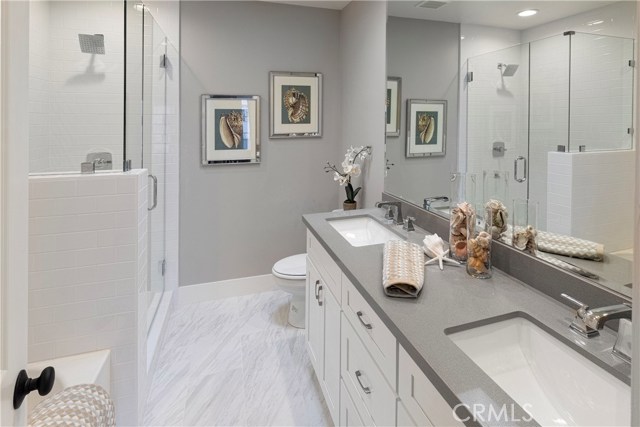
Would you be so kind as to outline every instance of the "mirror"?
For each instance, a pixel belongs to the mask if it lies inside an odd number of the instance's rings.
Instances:
[[[447,217],[450,172],[465,171],[477,175],[476,205],[498,197],[512,215],[514,200],[529,199],[529,219],[538,230],[539,258],[579,274],[626,296],[631,296],[634,176],[633,99],[634,76],[635,2],[543,2],[537,15],[524,19],[516,14],[523,8],[516,2],[451,2],[434,9],[403,2],[389,2],[387,30],[387,75],[401,81],[399,137],[388,133],[386,143],[385,191]],[[447,100],[446,149],[444,157],[408,157],[406,150],[410,122],[407,113],[408,100]],[[509,244],[511,232],[503,234]]]

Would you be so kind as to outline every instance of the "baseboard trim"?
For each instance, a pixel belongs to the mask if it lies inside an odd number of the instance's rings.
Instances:
[[[193,285],[183,286],[178,288],[176,307],[179,308],[192,304],[204,301],[213,300],[270,291],[278,289],[275,282],[273,275],[269,274],[233,279],[215,282],[211,282]]]

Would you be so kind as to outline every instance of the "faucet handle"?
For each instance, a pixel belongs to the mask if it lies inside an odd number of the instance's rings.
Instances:
[[[562,292],[561,297],[562,297],[575,305],[579,308],[585,310],[585,311],[589,309],[588,305],[582,302],[567,294],[563,293]]]
[[[415,229],[413,223],[415,221],[415,217],[406,216],[404,219],[403,229],[407,231],[415,231]]]
[[[388,204],[387,209],[385,216],[385,219],[390,220],[394,220],[394,210],[395,206],[389,205]]]
[[[561,296],[578,307],[576,311],[574,320],[570,325],[570,329],[574,331],[580,335],[585,338],[590,338],[598,336],[599,334],[598,330],[594,329],[585,322],[585,318],[587,318],[590,312],[588,305],[562,292]]]

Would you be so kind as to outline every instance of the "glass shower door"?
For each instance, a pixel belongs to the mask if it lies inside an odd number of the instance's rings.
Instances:
[[[528,156],[528,92],[529,44],[524,44],[473,57],[468,60],[469,80],[467,88],[467,171],[482,175],[482,171],[507,171],[511,177],[509,181],[509,193],[505,202],[509,204],[512,198],[525,198],[528,191],[524,165]],[[518,176],[513,172],[516,161],[518,165]]]
[[[166,256],[166,153],[167,122],[166,117],[167,95],[167,84],[166,80],[168,67],[167,54],[167,37],[149,12],[144,10],[144,34],[143,135],[143,167],[148,169],[150,176],[149,185],[152,186],[150,193],[148,224],[148,311],[147,328],[149,333],[165,290]]]

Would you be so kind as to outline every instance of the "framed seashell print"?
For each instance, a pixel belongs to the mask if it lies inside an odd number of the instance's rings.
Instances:
[[[409,99],[407,102],[407,130],[406,157],[420,157],[441,156],[445,156],[446,128],[446,118],[447,102],[444,100],[429,100]]]
[[[270,138],[279,138],[321,137],[322,111],[322,73],[275,72],[270,72]]]
[[[202,102],[202,165],[209,165],[260,163],[259,119],[259,96],[205,95],[201,96]]]
[[[401,77],[387,77],[386,92],[386,101],[385,105],[386,113],[386,137],[396,137],[400,136],[401,116]]]

